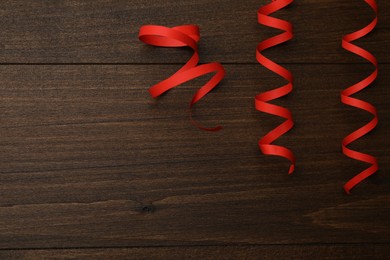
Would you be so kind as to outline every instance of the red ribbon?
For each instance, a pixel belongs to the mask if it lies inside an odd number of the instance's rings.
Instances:
[[[347,146],[358,139],[362,137],[374,129],[378,122],[377,112],[375,107],[367,102],[352,97],[350,96],[366,88],[376,79],[378,72],[378,63],[375,57],[369,52],[351,43],[351,42],[363,37],[369,33],[375,28],[378,19],[377,16],[378,10],[375,0],[364,0],[375,12],[375,17],[371,23],[365,27],[353,33],[345,35],[342,40],[342,47],[347,50],[365,59],[374,65],[375,69],[370,75],[361,81],[349,87],[341,92],[341,102],[350,106],[364,110],[372,114],[374,117],[371,121],[362,127],[345,137],[342,142],[342,150],[345,155],[353,159],[371,164],[371,166],[354,177],[345,184],[344,187],[345,192],[349,194],[351,189],[368,177],[375,173],[379,169],[377,159],[373,156],[349,149]]]
[[[290,150],[284,147],[271,144],[273,142],[292,128],[294,124],[292,118],[291,112],[287,109],[273,104],[268,103],[268,102],[286,95],[292,91],[293,87],[292,83],[293,79],[292,73],[286,69],[262,55],[262,51],[285,42],[293,38],[293,31],[291,23],[286,21],[269,16],[271,14],[287,6],[293,2],[293,0],[272,0],[274,1],[262,7],[258,11],[258,22],[263,25],[282,30],[285,32],[262,41],[257,47],[256,54],[257,61],[265,67],[281,76],[289,82],[286,85],[257,95],[255,98],[255,106],[257,110],[263,112],[281,117],[287,120],[271,131],[267,133],[264,137],[259,140],[259,147],[263,154],[279,156],[289,159],[291,163],[289,170],[289,174],[293,173],[295,166],[295,156]]]
[[[193,120],[191,109],[195,103],[196,103],[212,90],[223,78],[225,74],[225,71],[221,64],[215,62],[206,64],[198,65],[199,59],[198,48],[197,44],[200,39],[199,27],[195,25],[189,25],[179,26],[171,28],[163,26],[153,25],[147,25],[141,27],[139,34],[139,39],[146,44],[163,47],[189,47],[193,49],[194,53],[188,62],[178,71],[168,78],[158,83],[150,88],[149,92],[152,97],[156,98],[171,89],[193,79],[209,73],[215,72],[215,75],[195,93],[189,105],[190,111],[190,116],[192,123],[202,130],[211,131],[218,131],[223,128],[219,126],[212,128],[207,128],[202,126]]]

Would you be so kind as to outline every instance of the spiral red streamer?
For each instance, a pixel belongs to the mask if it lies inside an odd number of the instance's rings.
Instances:
[[[342,39],[342,47],[347,50],[365,59],[374,65],[375,69],[370,75],[361,81],[349,87],[341,92],[341,103],[364,110],[370,113],[374,116],[371,121],[362,127],[345,137],[342,142],[342,150],[345,155],[353,159],[361,161],[372,165],[371,166],[358,174],[346,183],[344,187],[345,192],[349,194],[351,189],[368,177],[375,173],[379,169],[377,159],[370,155],[366,154],[347,148],[348,145],[367,134],[375,128],[378,122],[378,118],[376,108],[367,102],[352,97],[350,96],[368,87],[376,78],[378,74],[378,63],[375,57],[369,52],[351,43],[351,42],[363,37],[369,33],[375,28],[378,19],[377,16],[378,9],[375,0],[364,0],[375,12],[375,18],[365,27],[355,32],[345,35]]]
[[[289,82],[286,85],[257,95],[255,98],[255,106],[257,110],[263,112],[281,117],[287,119],[283,123],[269,132],[262,138],[259,141],[259,147],[263,154],[279,156],[289,159],[291,163],[289,170],[289,174],[293,173],[295,166],[295,156],[290,150],[284,147],[271,144],[272,143],[281,136],[290,130],[294,125],[291,112],[287,109],[273,104],[268,103],[268,102],[286,95],[292,91],[293,87],[293,77],[292,73],[283,67],[267,58],[262,53],[262,51],[285,42],[293,38],[293,33],[292,24],[286,21],[272,17],[269,15],[287,6],[293,2],[293,0],[272,0],[274,1],[262,7],[258,11],[258,20],[259,24],[278,29],[283,30],[284,32],[276,36],[267,39],[263,41],[257,46],[256,55],[257,61],[265,67],[281,76]]]
[[[199,27],[195,25],[184,25],[171,28],[163,26],[153,25],[146,25],[141,27],[139,34],[139,39],[146,44],[162,47],[189,47],[193,49],[194,53],[193,55],[185,65],[170,77],[158,83],[150,88],[149,92],[152,97],[156,98],[171,89],[195,78],[211,73],[215,73],[212,78],[195,93],[189,105],[190,111],[190,116],[192,123],[202,130],[211,131],[218,131],[223,128],[219,126],[212,128],[207,128],[202,126],[193,120],[191,109],[195,103],[196,103],[218,85],[225,75],[225,71],[221,64],[216,62],[198,65],[199,59],[198,48],[197,44],[200,39]]]

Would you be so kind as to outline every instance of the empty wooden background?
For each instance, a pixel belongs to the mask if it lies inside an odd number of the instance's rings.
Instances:
[[[277,87],[284,83],[278,76],[257,64],[254,55],[257,42],[280,32],[257,24],[256,10],[268,2],[263,0],[164,0],[29,1],[1,0],[0,5],[0,192],[0,258],[48,258],[52,257],[87,258],[244,258],[385,258],[389,256],[390,230],[390,137],[390,73],[390,1],[379,0],[380,21],[374,32],[357,43],[377,56],[380,63],[380,76],[373,86],[356,95],[372,103],[378,108],[381,123],[373,132],[351,146],[379,157],[381,170],[356,188],[349,197],[343,193],[341,185],[368,165],[347,158],[341,153],[340,142],[343,137],[369,120],[371,115],[339,103],[339,91],[369,75],[373,68],[366,61],[342,49],[339,43],[342,35],[357,30],[372,21],[373,13],[363,0],[298,0],[290,7],[274,15],[292,22],[295,27],[295,39],[266,52],[267,56],[283,64],[295,74],[295,92],[275,103],[292,109],[297,127],[277,142],[294,150],[298,160],[295,175],[287,176],[288,163],[284,158],[261,156],[257,146],[258,139],[281,122],[280,118],[257,112],[253,107],[254,94]],[[228,74],[221,84],[195,108],[195,118],[207,125],[223,124],[224,130],[217,133],[202,132],[193,127],[188,120],[187,105],[193,93],[206,81],[207,77],[194,80],[154,101],[148,95],[147,88],[170,75],[190,57],[191,50],[155,48],[138,42],[137,34],[141,25],[150,23],[171,26],[193,23],[201,27],[200,51],[202,62],[218,61],[224,64]]]

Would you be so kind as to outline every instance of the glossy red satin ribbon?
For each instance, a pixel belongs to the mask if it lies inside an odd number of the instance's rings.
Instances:
[[[289,82],[286,85],[257,95],[255,98],[255,106],[257,110],[284,118],[286,119],[286,121],[271,131],[267,133],[264,137],[259,140],[259,147],[263,154],[279,156],[289,159],[291,163],[289,170],[289,174],[293,173],[295,166],[295,156],[290,150],[284,147],[271,144],[273,142],[292,128],[294,124],[292,118],[291,112],[287,109],[273,104],[268,103],[268,102],[286,95],[292,91],[293,87],[293,77],[291,72],[274,62],[264,56],[261,52],[267,49],[285,42],[293,38],[293,31],[291,23],[286,21],[269,16],[271,14],[287,6],[293,2],[293,0],[272,0],[274,1],[262,7],[258,11],[258,22],[263,25],[282,30],[285,32],[262,41],[257,47],[256,54],[257,61],[265,67],[281,76]]]
[[[152,97],[156,98],[167,91],[186,82],[198,77],[214,72],[215,74],[211,79],[196,92],[191,101],[189,106],[190,110],[190,116],[192,123],[202,130],[211,131],[217,131],[223,128],[220,126],[209,128],[203,127],[192,119],[191,107],[212,90],[223,78],[225,74],[225,71],[221,64],[215,62],[206,64],[198,65],[199,59],[198,48],[197,43],[200,39],[199,27],[194,25],[189,25],[179,26],[171,28],[163,26],[153,25],[146,25],[141,27],[139,34],[139,39],[146,44],[163,47],[189,47],[193,49],[194,54],[184,66],[170,77],[158,83],[150,88],[149,92]]]
[[[351,97],[351,96],[367,87],[376,79],[378,72],[378,64],[376,58],[369,52],[351,43],[351,42],[363,37],[372,31],[375,27],[377,23],[377,15],[378,9],[375,0],[364,0],[374,11],[376,16],[370,24],[359,30],[350,34],[345,35],[342,40],[342,47],[347,50],[369,61],[374,65],[375,69],[370,75],[361,81],[349,87],[341,92],[341,99],[342,103],[364,110],[370,113],[374,116],[372,120],[362,127],[345,137],[342,142],[342,150],[345,155],[353,159],[371,164],[371,166],[354,177],[343,186],[346,193],[350,193],[350,190],[365,179],[375,173],[379,169],[377,159],[373,156],[349,149],[347,146],[356,140],[365,135],[376,127],[378,120],[376,108],[372,105],[364,101]]]

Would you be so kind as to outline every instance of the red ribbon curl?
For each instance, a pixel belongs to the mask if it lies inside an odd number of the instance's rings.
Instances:
[[[192,119],[192,106],[196,103],[218,85],[225,75],[225,71],[221,64],[216,62],[198,65],[199,59],[198,48],[197,44],[200,39],[199,27],[195,25],[189,25],[179,26],[171,28],[163,26],[153,25],[145,25],[140,28],[139,39],[146,44],[162,47],[189,47],[193,49],[194,53],[193,55],[185,65],[170,77],[158,83],[150,88],[149,92],[152,97],[156,98],[171,89],[195,78],[214,72],[215,74],[212,78],[195,93],[189,105],[191,122],[199,128],[208,131],[218,131],[223,128],[220,126],[209,128],[203,127]]]
[[[288,159],[291,163],[289,170],[289,174],[294,172],[296,159],[294,155],[288,148],[271,144],[273,142],[291,129],[294,125],[291,112],[287,109],[273,104],[268,103],[268,102],[286,95],[292,91],[293,87],[293,76],[291,72],[274,62],[264,56],[261,52],[267,49],[285,42],[293,38],[293,33],[292,24],[283,20],[269,16],[271,14],[287,6],[293,2],[293,0],[272,0],[274,1],[262,7],[258,11],[258,23],[270,27],[285,31],[280,34],[262,41],[257,47],[256,54],[257,61],[265,67],[279,75],[288,81],[286,85],[257,95],[255,98],[255,106],[257,110],[263,112],[281,117],[286,119],[286,121],[266,134],[264,137],[259,140],[259,147],[263,154],[270,155],[280,156]]]
[[[375,57],[369,52],[351,43],[351,42],[363,37],[372,31],[375,27],[378,20],[377,16],[378,10],[375,0],[364,0],[375,12],[375,19],[365,27],[355,32],[345,35],[342,39],[342,47],[351,52],[362,57],[374,65],[375,69],[370,75],[361,81],[349,87],[341,92],[341,102],[347,105],[361,109],[371,113],[374,117],[370,122],[347,136],[342,141],[342,150],[345,155],[353,159],[371,164],[371,166],[355,176],[344,185],[345,192],[349,194],[351,189],[368,177],[375,173],[379,169],[376,157],[347,148],[348,145],[367,134],[375,128],[378,122],[378,118],[376,108],[367,102],[352,97],[350,96],[368,87],[376,78],[378,74],[378,63]]]

